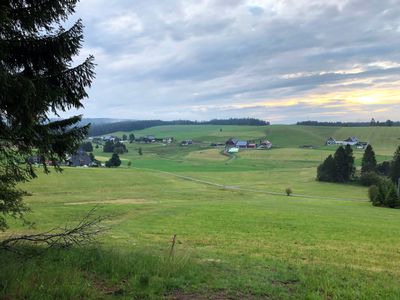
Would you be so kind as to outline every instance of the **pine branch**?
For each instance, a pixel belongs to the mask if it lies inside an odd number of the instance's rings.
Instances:
[[[31,32],[35,32],[39,31],[43,28],[49,30],[53,29],[51,24],[66,20],[68,16],[74,13],[76,4],[79,0],[65,0],[61,1],[47,0],[11,0],[8,6],[4,6],[4,9],[9,11],[9,16],[14,22],[14,26],[24,31]]]

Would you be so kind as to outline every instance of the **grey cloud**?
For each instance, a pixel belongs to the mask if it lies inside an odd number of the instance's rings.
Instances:
[[[263,100],[284,101],[289,98],[305,98],[316,93],[327,93],[333,91],[370,89],[383,84],[389,88],[399,80],[400,70],[396,65],[400,63],[400,0],[394,0],[330,0],[325,1],[303,0],[272,2],[241,0],[164,1],[148,0],[129,1],[125,0],[82,0],[77,10],[77,16],[83,17],[86,26],[85,33],[86,40],[84,53],[95,52],[98,64],[97,77],[84,112],[87,116],[125,117],[138,119],[153,116],[158,118],[175,117],[179,107],[180,118],[198,118],[238,116],[242,113],[263,118],[274,118],[288,121],[302,119],[303,106],[268,109],[258,107],[225,111],[218,110],[201,112],[195,108],[200,105],[225,105],[233,102],[247,104]],[[305,109],[327,119],[331,108],[312,106]],[[370,63],[388,61],[394,66],[382,67]],[[284,113],[289,113],[289,118],[280,118]],[[360,112],[353,116],[365,117]],[[398,105],[393,110],[400,113]]]

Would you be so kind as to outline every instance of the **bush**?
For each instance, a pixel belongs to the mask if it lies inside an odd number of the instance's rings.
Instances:
[[[360,179],[360,183],[364,186],[366,186],[379,185],[381,178],[377,173],[373,172],[365,172],[361,174]]]
[[[289,187],[287,188],[286,188],[285,192],[287,196],[291,196],[291,195],[293,192],[291,188]]]
[[[370,200],[374,206],[378,205],[379,204],[378,197],[379,193],[379,189],[377,185],[371,185],[368,190],[368,195]]]
[[[121,165],[121,161],[118,154],[116,153],[114,153],[111,158],[111,159],[106,162],[106,167],[110,167],[108,168],[115,167],[119,167]]]
[[[377,170],[379,174],[385,176],[389,176],[390,172],[390,163],[389,161],[385,161],[377,165]]]
[[[374,186],[374,185],[370,187],[369,192],[369,197],[374,206],[378,206],[394,208],[400,207],[400,199],[396,191],[396,187],[391,180],[385,179],[381,179],[378,185]]]

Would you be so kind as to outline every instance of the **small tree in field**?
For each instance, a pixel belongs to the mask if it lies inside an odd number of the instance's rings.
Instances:
[[[141,146],[138,150],[138,154],[140,155],[144,155],[143,154]]]
[[[285,189],[285,192],[287,196],[291,196],[293,192],[291,188],[289,187]]]

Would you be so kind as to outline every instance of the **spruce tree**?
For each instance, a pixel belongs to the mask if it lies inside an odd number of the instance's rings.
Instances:
[[[334,155],[335,168],[336,170],[335,175],[333,181],[338,182],[345,182],[349,180],[349,168],[348,155],[345,150],[341,145],[337,150]]]
[[[375,154],[371,145],[368,145],[365,150],[362,160],[362,164],[361,173],[370,172],[375,172],[377,169],[377,163],[376,159]]]
[[[390,171],[389,175],[392,181],[396,184],[398,184],[398,181],[400,177],[400,146],[399,146],[396,151],[394,155],[393,161],[391,162]]]
[[[348,181],[352,179],[355,173],[355,167],[354,162],[355,164],[355,159],[353,155],[353,150],[351,146],[350,145],[346,145],[345,149],[347,166],[345,173],[346,181]]]
[[[77,126],[82,116],[76,116],[62,120],[51,121],[50,116],[74,108],[83,108],[82,100],[87,96],[86,89],[90,86],[94,76],[94,66],[93,57],[89,56],[84,62],[78,65],[73,65],[73,57],[79,53],[83,39],[81,19],[68,29],[63,29],[62,24],[73,11],[78,0],[2,0],[0,4],[0,215],[0,231],[7,228],[5,216],[22,217],[26,209],[22,201],[24,192],[16,187],[18,183],[32,179],[35,175],[34,167],[28,163],[27,157],[38,154],[42,162],[49,161],[59,170],[57,162],[63,160],[67,155],[76,151],[88,131],[88,126],[81,127]],[[48,172],[47,165],[43,164],[44,170]]]
[[[390,184],[387,191],[384,203],[386,204],[384,205],[391,208],[395,208],[399,206],[399,197],[398,197],[396,189],[393,183],[390,183]]]
[[[332,155],[329,155],[322,164],[318,167],[317,172],[317,180],[322,181],[330,182],[335,181],[336,175],[336,167],[334,159]]]

